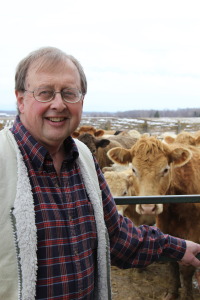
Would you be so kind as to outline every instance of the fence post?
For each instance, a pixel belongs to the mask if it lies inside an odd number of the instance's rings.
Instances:
[[[148,123],[146,119],[142,125],[142,129],[143,133],[147,133],[148,131]]]
[[[180,120],[178,120],[177,125],[177,134],[179,134],[181,130],[181,125]]]

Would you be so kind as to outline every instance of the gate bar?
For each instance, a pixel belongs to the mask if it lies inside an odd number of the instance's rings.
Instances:
[[[150,204],[169,203],[196,203],[200,202],[200,195],[159,195],[157,196],[118,196],[114,197],[115,202],[117,205],[136,204]]]

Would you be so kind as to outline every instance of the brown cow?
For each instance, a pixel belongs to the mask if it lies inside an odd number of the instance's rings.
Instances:
[[[109,187],[112,195],[114,196],[112,197],[119,196],[135,196],[135,191],[133,187],[133,182],[134,178],[132,173],[132,169],[128,168],[122,171],[106,171],[104,172],[104,176]],[[136,225],[147,224],[147,225],[151,225],[155,224],[155,216],[151,215],[142,215],[137,213],[135,209],[136,204],[133,204],[129,205],[117,205],[118,212],[125,216],[129,217]]]
[[[113,197],[118,196],[130,196],[135,195],[135,192],[133,188],[133,182],[132,184],[133,177],[131,168],[126,170],[120,171],[106,171],[104,172],[104,176],[108,185],[110,190]],[[123,215],[128,205],[117,205],[118,212]],[[103,168],[104,171],[107,168]]]
[[[125,148],[130,149],[135,143],[138,139],[138,138],[133,137],[128,134],[123,135],[119,134],[120,135],[111,135],[108,139],[111,141],[115,141],[119,143],[120,143],[121,146]],[[104,138],[104,136],[101,137]]]
[[[109,158],[107,155],[107,151],[115,147],[121,146],[121,144],[120,143],[116,141],[112,141],[108,139],[101,138],[97,138],[92,135],[88,133],[86,133],[81,135],[77,138],[81,141],[89,148],[92,153],[96,158],[98,162],[101,169],[102,169],[107,166],[111,166],[113,163]]]
[[[109,151],[108,155],[114,162],[123,164],[132,163],[133,173],[135,177],[134,184],[136,195],[163,195],[200,194],[200,154],[199,149],[195,147],[177,144],[172,145],[168,145],[160,141],[154,137],[148,138],[141,138],[131,149],[115,148]],[[156,214],[156,225],[164,232],[182,238],[191,240],[200,243],[200,203],[183,203],[181,204],[172,203],[161,205],[137,205],[137,211],[143,214],[148,213]],[[193,299],[192,290],[192,279],[195,269],[191,266],[179,266],[176,262],[171,264],[171,285],[167,295],[163,298],[168,300],[177,299],[179,292],[179,288],[182,283],[182,290],[183,294],[181,299],[188,300]],[[179,270],[182,277],[180,282]]]
[[[89,125],[86,125],[82,126],[78,129],[72,133],[72,137],[74,138],[78,138],[81,135],[85,133],[88,133],[94,136],[99,137],[105,134],[105,131],[101,129],[97,129],[94,127]]]
[[[121,146],[127,148],[131,148],[131,146],[135,143],[136,139],[129,136],[121,136],[115,135],[111,136],[108,138],[101,137],[97,138],[89,133],[86,133],[81,135],[77,138],[80,140],[87,145],[87,146],[96,157],[101,169],[102,169],[107,166],[111,166],[113,163],[107,155],[108,150],[115,147]]]
[[[164,141],[169,144],[178,143],[189,145],[195,146],[199,146],[200,144],[200,136],[198,135],[193,134],[185,131],[181,131],[176,137],[166,136],[164,137]]]

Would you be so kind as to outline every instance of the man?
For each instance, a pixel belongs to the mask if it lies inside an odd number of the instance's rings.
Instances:
[[[0,161],[1,165],[0,180],[0,202],[0,299],[21,299],[25,300],[40,299],[54,299],[58,300],[69,299],[111,299],[109,271],[110,263],[121,268],[143,267],[159,259],[161,254],[181,260],[183,264],[191,264],[199,268],[200,263],[195,256],[200,250],[200,245],[164,234],[154,227],[143,226],[137,227],[128,219],[118,214],[114,201],[100,169],[97,163],[86,146],[79,141],[73,140],[70,135],[79,125],[81,117],[84,98],[87,91],[87,83],[82,67],[76,59],[55,48],[48,47],[37,50],[31,53],[18,64],[15,79],[15,86],[18,110],[18,115],[11,130],[5,129],[0,132]]]

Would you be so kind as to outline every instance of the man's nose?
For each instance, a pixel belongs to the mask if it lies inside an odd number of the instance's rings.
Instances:
[[[52,107],[53,108],[59,109],[63,109],[66,108],[66,103],[63,99],[61,93],[62,92],[55,92],[55,94],[53,100],[51,101]]]

